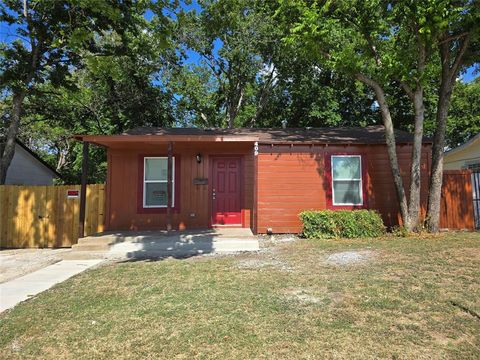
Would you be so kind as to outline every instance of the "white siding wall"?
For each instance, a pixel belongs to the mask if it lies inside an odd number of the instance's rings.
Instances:
[[[6,184],[19,185],[52,185],[53,181],[55,177],[51,170],[46,167],[20,146],[17,144],[15,148],[15,153],[10,166],[7,172]]]
[[[477,164],[480,163],[480,139],[475,139],[474,141],[464,148],[458,150],[451,153],[447,152],[444,157],[444,170],[459,170],[468,168],[469,165]]]

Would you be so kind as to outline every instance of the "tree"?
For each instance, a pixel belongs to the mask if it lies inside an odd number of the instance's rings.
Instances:
[[[421,20],[426,11],[414,2],[398,2],[394,4],[379,0],[370,1],[326,1],[322,2],[284,1],[280,15],[291,28],[290,42],[303,42],[306,46],[306,50],[336,72],[346,74],[370,87],[374,91],[385,129],[385,134],[389,159],[402,218],[407,229],[412,230],[418,226],[420,205],[420,163],[422,147],[424,112],[424,79],[430,54],[428,33],[424,29]],[[401,88],[410,99],[414,114],[414,137],[410,175],[409,195],[408,199],[398,163],[392,115],[389,104],[388,91]],[[294,24],[290,23],[292,18],[296,19]]]
[[[230,0],[214,1],[199,1],[202,11],[179,12],[176,33],[176,40],[185,57],[198,57],[196,64],[186,63],[175,72],[169,80],[178,96],[177,107],[179,113],[186,116],[183,122],[203,126],[226,126],[230,127],[254,125],[261,114],[274,85],[276,76],[276,66],[272,59],[281,44],[276,37],[276,28],[273,22],[271,11],[263,1],[253,0]]]
[[[362,84],[352,82],[349,78],[339,73],[330,71],[319,63],[301,55],[295,45],[290,48],[286,46],[281,59],[274,59],[277,66],[277,82],[274,87],[261,115],[257,121],[257,126],[268,127],[280,127],[284,120],[289,127],[365,126],[378,123],[379,118],[377,109],[374,105],[375,101],[374,95],[370,89]]]
[[[308,52],[336,71],[349,75],[373,89],[383,120],[388,153],[403,222],[408,230],[413,230],[419,225],[420,203],[420,164],[425,117],[425,88],[429,91],[436,85],[438,90],[435,127],[436,131],[433,152],[427,223],[432,231],[438,230],[441,182],[441,159],[443,155],[445,115],[454,80],[462,66],[469,63],[461,60],[469,47],[467,39],[478,31],[478,6],[476,2],[431,0],[427,2],[404,1],[392,2],[379,0],[363,1],[325,1],[317,2],[284,0],[278,16],[292,29],[288,41],[304,41]],[[407,199],[397,160],[391,105],[399,102],[392,98],[392,94],[398,93],[401,88],[409,99],[413,114],[413,127],[414,137],[411,159],[409,195]],[[441,58],[434,56],[438,50]],[[469,56],[470,61],[475,57]]]
[[[0,161],[0,184],[4,184],[7,171],[14,154],[15,140],[18,133],[25,99],[33,93],[39,84],[49,81],[54,87],[65,83],[70,70],[78,64],[80,50],[85,49],[94,54],[101,55],[117,53],[123,48],[101,48],[96,40],[98,36],[106,32],[118,34],[121,39],[124,31],[128,29],[144,8],[145,2],[120,1],[100,2],[94,0],[80,1],[35,0],[27,1],[6,0],[0,4],[0,22],[9,25],[15,32],[17,38],[14,42],[0,44],[0,81],[3,98],[11,102],[11,110],[6,118],[8,125],[5,136],[6,140]]]
[[[446,146],[451,149],[456,147],[468,141],[480,132],[480,100],[480,78],[468,83],[458,82],[455,86],[455,91],[452,95],[452,99],[447,122],[446,142]]]
[[[128,30],[124,33],[123,39],[112,33],[106,33],[96,39],[101,47],[119,48],[121,39],[124,51],[120,54],[98,56],[86,50],[82,51],[76,68],[72,69],[67,77],[69,86],[54,87],[50,81],[37,85],[25,102],[19,137],[32,148],[38,152],[60,172],[66,182],[77,183],[81,172],[81,145],[72,139],[73,134],[117,134],[135,126],[172,126],[175,121],[172,111],[171,103],[173,95],[166,89],[155,84],[157,78],[175,64],[176,58],[173,50],[165,41],[165,36],[169,31],[168,26],[159,26],[157,17],[148,21],[142,17],[137,22],[138,31],[132,32]],[[101,182],[105,180],[106,156],[104,149],[91,147],[90,152],[89,181]],[[151,30],[154,26],[158,29],[161,36],[153,36]]]
[[[273,16],[279,4],[275,1],[257,1],[220,0],[199,2],[203,6],[199,11],[181,12],[176,23],[176,40],[185,57],[184,63],[165,81],[175,94],[175,106],[179,122],[184,125],[205,127],[242,126],[256,127],[279,126],[286,120],[289,126],[334,126],[355,124],[359,117],[365,125],[377,122],[377,111],[373,105],[372,93],[369,88],[348,82],[345,76],[330,71],[320,63],[302,55],[295,44],[287,44],[281,41],[285,31]]]
[[[443,158],[448,114],[452,93],[459,74],[466,67],[478,62],[480,55],[480,4],[476,1],[464,0],[466,1],[436,1],[435,15],[440,19],[437,25],[431,32],[435,35],[434,39],[437,46],[441,68],[439,77],[438,98],[436,116],[436,127],[432,152],[432,164],[430,178],[426,225],[430,231],[435,232],[439,231],[441,193],[443,173]]]

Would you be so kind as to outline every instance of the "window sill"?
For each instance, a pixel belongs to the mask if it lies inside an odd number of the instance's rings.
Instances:
[[[167,212],[167,208],[165,207],[142,207],[138,209],[137,208],[137,213],[140,214],[166,214]],[[171,207],[172,213],[180,213],[180,209],[179,208]]]

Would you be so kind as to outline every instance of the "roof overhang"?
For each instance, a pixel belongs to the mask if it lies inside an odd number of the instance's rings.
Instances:
[[[480,133],[465,143],[455,148],[449,150],[445,152],[445,156],[448,155],[450,155],[449,156],[466,149],[478,142],[480,142]]]
[[[156,143],[179,142],[213,142],[217,143],[228,142],[254,142],[258,141],[258,137],[244,136],[229,136],[207,135],[127,135],[75,135],[74,138],[80,141],[92,143],[102,146],[109,147],[113,145],[140,143]]]

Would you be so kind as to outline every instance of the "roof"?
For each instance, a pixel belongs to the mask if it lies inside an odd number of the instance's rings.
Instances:
[[[473,137],[473,138],[461,145],[455,148],[449,150],[445,152],[445,156],[447,155],[451,155],[468,148],[469,147],[474,145],[475,143],[480,142],[480,133],[479,133]]]
[[[175,128],[139,127],[125,132],[119,135],[78,135],[74,137],[79,140],[92,142],[102,145],[106,145],[113,142],[148,141],[154,140],[159,141],[249,141],[269,144],[280,143],[313,143],[336,144],[385,144],[384,127],[380,126],[362,127],[318,128],[231,128],[227,129]],[[399,144],[413,142],[413,135],[405,131],[395,130],[396,140]],[[424,142],[431,142],[429,138],[424,138]]]
[[[17,145],[18,145],[23,149],[36,160],[54,174],[54,176],[61,179],[62,175],[57,172],[53,167],[41,158],[40,158],[38,154],[37,154],[26,145],[24,143],[17,139],[15,139]],[[0,145],[2,145],[1,142]]]

